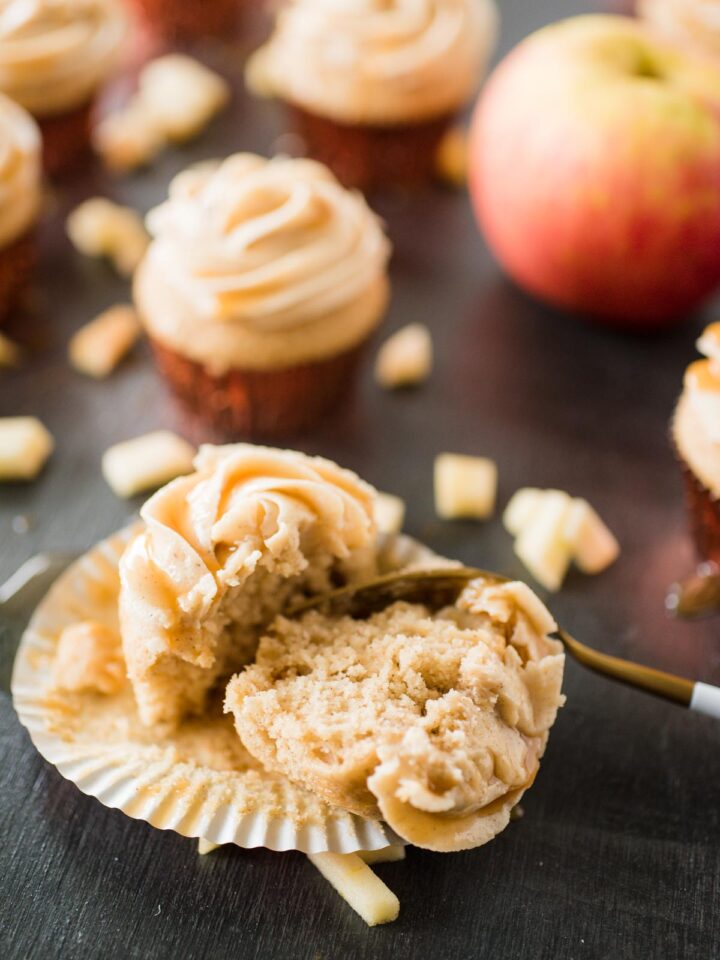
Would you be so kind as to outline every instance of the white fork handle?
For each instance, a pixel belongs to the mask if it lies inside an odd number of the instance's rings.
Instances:
[[[694,686],[693,692],[690,704],[690,709],[713,717],[720,720],[720,687],[707,684],[698,681]]]

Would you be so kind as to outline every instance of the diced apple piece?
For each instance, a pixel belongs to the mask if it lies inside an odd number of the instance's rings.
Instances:
[[[167,140],[182,142],[198,135],[216,113],[227,103],[230,93],[229,87],[223,78],[196,60],[186,55],[174,53],[159,58],[149,63],[140,73],[138,97],[145,111],[153,120],[157,128]]]
[[[100,379],[109,375],[134,344],[140,335],[140,325],[135,311],[130,305],[117,305],[106,310],[93,320],[78,330],[70,340],[68,351],[70,362],[75,369],[90,376]]]
[[[586,500],[578,498],[573,501],[565,522],[565,538],[572,547],[575,561],[580,570],[587,574],[596,574],[601,572],[613,563],[618,557],[620,550],[618,541],[596,512]]]
[[[375,503],[375,518],[379,532],[387,534],[399,533],[403,525],[405,514],[405,503],[400,497],[390,494],[378,492]]]
[[[222,845],[202,838],[198,838],[198,855],[205,855],[219,848]]]
[[[22,356],[22,350],[18,345],[1,333],[0,334],[0,367],[14,367],[20,364]]]
[[[66,226],[69,238],[78,251],[88,256],[109,258],[122,276],[130,276],[142,258],[149,242],[149,238],[139,214],[131,208],[118,205],[105,198],[98,197],[82,202],[68,217]]]
[[[438,456],[435,461],[434,478],[435,507],[438,515],[444,519],[461,518],[487,519],[494,511],[497,489],[497,468],[495,463],[487,458],[445,453]]]
[[[521,531],[515,543],[515,552],[531,574],[542,586],[553,592],[559,590],[569,567],[572,557],[572,551],[565,538],[565,526],[572,499],[563,491],[545,491],[533,516]]]
[[[126,673],[119,635],[107,625],[94,621],[82,621],[64,628],[59,638],[54,669],[54,679],[57,686],[62,689],[79,692],[84,691],[96,692],[108,695],[116,693],[123,685]]]
[[[376,380],[382,387],[390,389],[414,385],[423,382],[431,372],[433,360],[433,351],[432,340],[429,330],[422,324],[414,323],[404,327],[391,336],[381,347],[376,358],[375,370]]]
[[[0,418],[0,481],[32,480],[39,474],[54,447],[54,440],[49,432],[37,418],[29,416]]]
[[[503,514],[503,523],[507,531],[513,536],[518,536],[522,530],[532,518],[545,492],[535,488],[522,488],[515,493],[509,502]]]
[[[459,124],[450,128],[443,137],[438,148],[436,159],[436,169],[439,176],[445,183],[458,188],[464,187],[467,183],[468,163],[468,138],[466,129]]]
[[[399,913],[399,902],[396,896],[357,854],[340,854],[328,852],[308,855],[311,862],[333,886],[343,899],[371,926],[390,922],[396,919]]]
[[[133,100],[128,105],[106,116],[98,123],[93,132],[93,145],[95,150],[102,158],[109,169],[118,173],[124,173],[148,165],[165,146],[165,138],[157,126],[155,117],[150,115],[139,101]]]
[[[399,844],[395,844],[372,851],[362,851],[358,852],[358,856],[367,864],[371,866],[378,863],[393,862],[404,860],[406,856],[406,850],[404,846]]]
[[[173,479],[192,471],[195,451],[191,445],[170,431],[160,430],[118,444],[109,448],[102,457],[102,472],[109,485],[118,496],[128,498],[140,492],[159,487]]]

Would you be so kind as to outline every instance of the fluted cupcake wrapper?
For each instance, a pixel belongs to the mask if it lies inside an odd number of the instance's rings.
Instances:
[[[430,182],[436,175],[437,155],[440,144],[453,119],[452,114],[422,122],[391,126],[345,124],[311,113],[295,105],[289,105],[291,125],[305,146],[307,155],[327,165],[345,186],[364,190],[385,186],[416,187]]]
[[[318,421],[349,399],[354,387],[364,348],[363,344],[325,360],[271,370],[233,369],[216,377],[202,365],[151,339],[151,344],[157,367],[174,393],[192,413],[205,422],[225,438],[270,438],[286,436],[305,431],[317,425]]]
[[[188,836],[250,848],[263,846],[276,851],[295,850],[307,852],[372,850],[402,842],[385,823],[365,819],[329,805],[277,775],[266,773],[255,760],[247,769],[214,763],[208,760],[211,737],[227,738],[231,718],[209,718],[202,745],[188,746],[191,721],[170,733],[141,726],[128,682],[116,695],[66,694],[54,686],[53,666],[59,634],[65,627],[88,619],[116,625],[119,557],[138,526],[117,533],[90,550],[63,573],[34,612],[17,652],[12,679],[13,706],[39,752],[81,791],[135,819]],[[410,537],[386,537],[379,549],[381,570],[437,562],[437,556]],[[252,803],[254,788],[256,796],[272,795],[272,803]],[[257,785],[269,784],[269,791],[258,791]]]
[[[34,234],[30,231],[0,250],[0,327],[4,323],[10,313],[22,299],[32,275],[36,258],[36,246]]]
[[[42,135],[43,168],[49,176],[58,176],[72,169],[90,149],[91,117],[94,104],[92,100],[70,111],[55,115],[36,118]]]
[[[676,455],[681,468],[690,529],[697,551],[702,559],[720,563],[720,501],[698,478],[676,448]]]
[[[223,38],[231,38],[237,31],[240,11],[245,0],[173,0],[130,0],[132,5],[146,28],[159,38],[171,42],[200,39],[204,37]]]

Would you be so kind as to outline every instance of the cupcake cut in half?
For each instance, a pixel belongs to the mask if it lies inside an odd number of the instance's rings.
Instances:
[[[4,320],[21,298],[29,280],[35,259],[34,227],[40,213],[41,187],[40,135],[36,124],[26,110],[0,94],[0,323]]]
[[[384,316],[389,296],[387,269],[390,247],[379,221],[360,196],[343,189],[326,167],[311,161],[237,154],[220,163],[205,164],[182,173],[172,182],[168,201],[149,214],[148,225],[154,238],[135,276],[135,299],[162,374],[186,405],[225,436],[275,436],[307,429],[338,406],[350,392],[364,344]]]
[[[355,475],[327,460],[287,451],[241,444],[222,447],[202,446],[195,461],[196,472],[170,483],[151,498],[140,511],[144,527],[121,556],[119,610],[124,653],[141,720],[146,724],[177,724],[185,715],[202,712],[212,687],[251,660],[261,631],[293,597],[326,591],[336,584],[370,577],[375,571],[375,491]]]
[[[527,586],[517,583],[499,585],[477,580],[466,588],[455,605],[434,613],[421,605],[399,602],[365,620],[326,616],[313,610],[297,620],[278,618],[259,646],[254,663],[231,680],[226,691],[226,711],[232,712],[241,742],[269,770],[279,772],[333,804],[368,818],[382,817],[401,837],[416,845],[439,851],[467,849],[488,842],[507,825],[512,809],[535,778],[551,726],[564,699],[561,693],[564,657],[561,644],[547,635],[556,628],[552,617]]]
[[[345,185],[366,188],[387,184],[405,185],[429,180],[434,172],[437,148],[454,115],[469,101],[478,85],[496,38],[498,14],[493,0],[361,0],[351,3],[334,0],[292,0],[280,6],[273,35],[248,63],[248,83],[257,93],[281,98],[289,107],[292,124],[305,142],[309,155],[329,165]]]
[[[0,5],[0,90],[25,108],[38,120],[43,138],[43,154],[45,169],[52,174],[59,173],[73,164],[89,147],[91,109],[96,95],[116,63],[125,30],[125,20],[119,0],[5,0]]]

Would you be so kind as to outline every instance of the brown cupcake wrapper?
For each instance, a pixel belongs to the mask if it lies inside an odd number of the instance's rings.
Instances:
[[[702,559],[720,564],[720,501],[699,479],[676,448],[676,455],[681,468],[690,529],[697,551]]]
[[[56,115],[36,118],[42,135],[43,153],[43,166],[48,176],[57,176],[73,168],[89,150],[91,133],[91,116],[93,101],[89,102],[71,111]]]
[[[157,367],[174,393],[192,413],[224,437],[272,438],[306,431],[348,400],[353,390],[364,348],[362,344],[326,360],[269,370],[258,370],[234,368],[219,376],[212,375],[205,367],[151,338],[150,341]]]
[[[145,26],[157,37],[170,42],[197,39],[204,37],[220,38],[237,34],[239,13],[243,0],[161,0],[131,0],[132,5]]]
[[[35,238],[33,232],[28,232],[10,244],[0,251],[0,325],[2,325],[15,306],[16,307],[26,291],[34,268],[36,257],[36,249]]]
[[[329,119],[315,115],[295,105],[288,105],[293,129],[304,143],[307,155],[327,165],[344,185],[364,190],[389,185],[415,187],[428,183],[435,178],[437,153],[442,139],[452,122],[454,116],[450,115],[419,123],[391,126],[381,126],[341,124]]]

